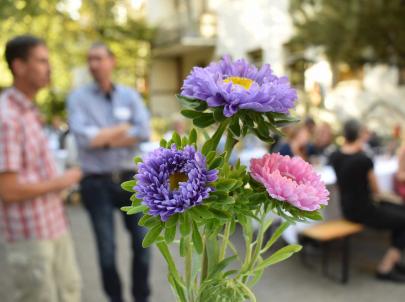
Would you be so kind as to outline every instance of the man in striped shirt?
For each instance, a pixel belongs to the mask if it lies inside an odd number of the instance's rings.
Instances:
[[[0,96],[0,223],[6,243],[6,260],[9,271],[8,277],[13,288],[9,292],[7,301],[53,302],[58,301],[80,301],[81,284],[72,244],[65,216],[60,192],[78,182],[81,177],[81,171],[76,168],[67,171],[62,175],[58,175],[53,159],[43,132],[39,113],[34,103],[34,99],[38,91],[49,83],[50,69],[47,50],[44,41],[32,36],[19,36],[9,41],[6,46],[5,57],[13,76],[13,87],[4,91]]]

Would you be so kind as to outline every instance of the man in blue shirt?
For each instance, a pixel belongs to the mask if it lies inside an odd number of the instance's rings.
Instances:
[[[115,302],[123,301],[122,287],[116,264],[114,224],[114,211],[123,206],[130,204],[130,194],[120,189],[120,183],[133,177],[134,173],[133,157],[139,152],[138,147],[140,142],[148,140],[150,135],[149,122],[149,114],[139,94],[132,89],[112,82],[112,73],[115,66],[115,59],[113,53],[105,44],[97,43],[90,48],[88,55],[88,65],[94,80],[92,84],[84,86],[72,92],[68,99],[69,123],[77,142],[79,158],[84,175],[81,185],[82,200],[90,216],[97,244],[99,263],[101,270],[103,287],[110,300]],[[139,215],[128,215],[122,213],[126,227],[131,236],[133,257],[132,272],[132,292],[136,302],[147,302],[150,291],[148,282],[149,268],[149,250],[141,248],[145,230],[138,225]]]

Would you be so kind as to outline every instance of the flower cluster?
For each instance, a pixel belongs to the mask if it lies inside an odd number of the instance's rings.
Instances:
[[[234,165],[229,162],[234,146],[248,133],[252,133],[262,140],[272,143],[274,133],[281,134],[279,128],[296,121],[288,114],[298,96],[285,77],[278,78],[272,72],[268,64],[258,69],[242,59],[234,61],[226,56],[219,62],[213,63],[205,68],[195,67],[185,81],[178,98],[186,109],[182,111],[183,115],[193,120],[195,127],[206,128],[216,124],[216,129],[212,136],[205,135],[206,141],[202,144],[201,151],[196,151],[199,144],[197,131],[193,128],[187,136],[180,137],[175,131],[169,140],[162,139],[158,148],[142,158],[136,158],[137,172],[134,179],[121,184],[124,189],[134,193],[131,198],[132,205],[121,209],[129,214],[144,213],[138,224],[149,228],[141,244],[146,248],[155,242],[166,261],[169,269],[168,278],[178,301],[228,301],[239,302],[256,300],[250,288],[260,277],[264,269],[289,257],[300,250],[301,246],[293,244],[283,247],[268,257],[267,253],[272,245],[291,222],[321,219],[318,210],[328,203],[329,193],[312,167],[301,158],[269,154],[251,161],[249,169],[238,162]],[[226,267],[236,259],[242,259],[231,242],[231,236],[237,224],[243,229],[245,261],[237,269]],[[267,242],[264,237],[271,224],[268,218],[271,211],[284,218],[284,222]],[[179,255],[184,258],[184,277],[178,270],[169,245],[173,242],[179,242]],[[223,153],[218,152],[220,140],[226,136]],[[258,221],[258,233],[254,235],[252,225],[253,220]]]
[[[238,111],[242,109],[247,109],[259,112],[270,112],[287,113],[294,105],[297,95],[295,90],[290,85],[287,77],[278,77],[274,75],[269,65],[265,64],[259,69],[252,65],[242,58],[233,62],[229,56],[225,56],[220,62],[215,62],[204,68],[198,67],[194,67],[190,75],[185,79],[184,84],[181,90],[181,95],[187,97],[207,102],[208,106],[213,107],[225,106],[223,112],[225,116],[229,117],[233,115]]]
[[[208,197],[213,188],[208,185],[217,179],[218,170],[207,170],[205,157],[191,146],[187,146],[182,150],[178,150],[175,144],[170,149],[160,148],[150,153],[143,163],[139,164],[136,176],[137,184],[134,189],[137,193],[136,197],[142,200],[142,203],[149,208],[149,214],[156,216],[159,215],[164,222],[172,215],[176,213],[181,213],[191,207],[199,204]]]

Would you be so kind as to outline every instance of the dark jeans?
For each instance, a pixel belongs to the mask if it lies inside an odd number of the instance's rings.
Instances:
[[[391,230],[391,245],[401,250],[405,250],[405,206],[382,201],[372,206],[373,207],[365,211],[357,210],[359,211],[345,211],[345,217],[350,220],[361,223],[369,227],[382,230]]]
[[[123,297],[121,281],[117,270],[116,259],[116,248],[114,226],[114,211],[131,204],[129,199],[131,194],[121,189],[119,184],[113,182],[109,177],[89,176],[84,178],[81,184],[81,189],[82,199],[91,219],[93,230],[96,238],[99,262],[101,270],[103,287],[111,302],[118,302],[123,301]],[[126,228],[130,234],[132,242],[132,251],[133,255],[132,264],[132,292],[136,302],[141,302],[148,301],[148,297],[150,293],[148,279],[149,273],[150,251],[142,247],[142,240],[147,230],[137,225],[140,215],[128,215],[122,212]],[[130,179],[132,175],[128,175],[126,179]]]

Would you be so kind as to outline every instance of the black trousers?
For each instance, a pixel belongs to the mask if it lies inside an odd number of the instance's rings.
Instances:
[[[150,290],[148,281],[149,277],[150,250],[142,248],[142,243],[146,230],[138,225],[140,215],[129,215],[120,211],[120,207],[130,205],[130,193],[122,190],[118,181],[114,182],[112,177],[88,176],[83,179],[81,186],[81,191],[82,199],[90,217],[96,240],[97,246],[99,265],[101,269],[103,287],[111,302],[119,302],[123,301],[122,286],[116,263],[116,248],[114,226],[114,212],[117,210],[121,212],[125,223],[125,226],[132,240],[131,244],[133,257],[132,260],[132,291],[134,299],[141,302],[148,301]],[[133,173],[123,177],[122,181],[128,180],[132,177]]]
[[[401,250],[405,250],[405,206],[382,201],[363,211],[359,210],[353,211],[344,210],[344,216],[349,220],[360,223],[372,228],[391,231],[391,245]]]

